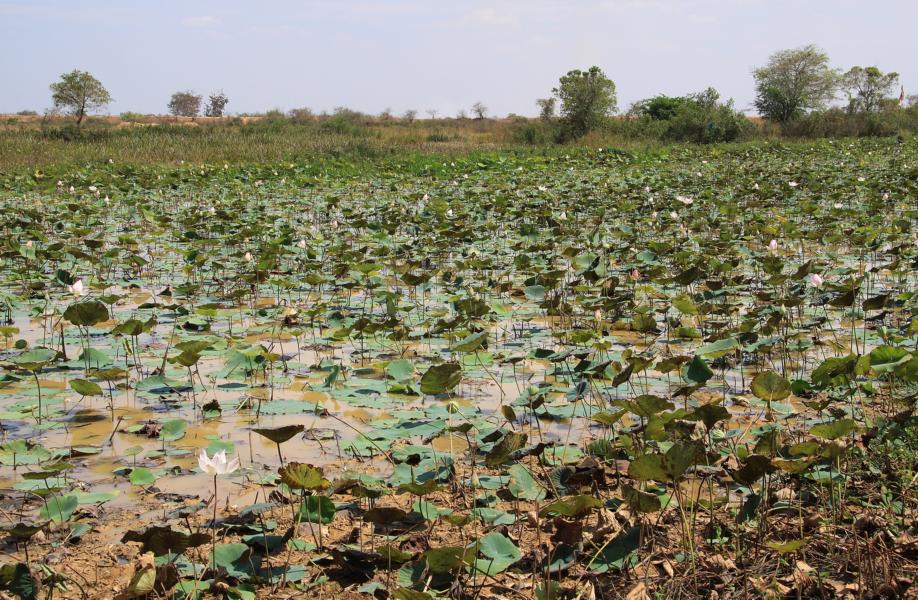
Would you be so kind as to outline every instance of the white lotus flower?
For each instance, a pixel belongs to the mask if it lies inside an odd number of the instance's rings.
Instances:
[[[427,202],[429,199],[429,195],[426,193],[425,193],[422,198],[422,202]]]
[[[683,204],[688,206],[692,204],[694,200],[690,197],[684,196],[677,196],[676,199]]]
[[[216,214],[216,208],[213,206],[212,206],[208,208],[210,214],[212,215]]]
[[[832,206],[836,209],[840,209],[844,207],[844,204],[840,202],[837,202]]]
[[[61,187],[63,186],[63,182],[60,180],[58,180],[57,183],[57,187]]]
[[[678,219],[678,215],[675,211],[671,211],[669,214],[670,218],[674,219]]]
[[[303,249],[307,248],[306,247],[306,243],[305,239],[300,239],[297,243],[298,248]]]
[[[810,275],[809,281],[810,285],[817,288],[821,287],[824,282],[823,278],[818,274],[814,273]]]
[[[72,185],[69,187],[69,191],[70,193],[74,193],[75,191],[74,185],[73,187]]]
[[[537,187],[540,192],[544,192],[547,191],[547,187],[543,185],[541,185]]]
[[[96,186],[92,185],[90,185],[88,189],[89,191],[94,193],[97,192],[98,188]]]
[[[451,208],[447,210],[446,215],[448,218],[452,218],[454,215],[454,213],[452,209]]]
[[[108,160],[108,164],[112,164],[114,163],[113,159],[109,158]]]
[[[769,250],[773,252],[777,250],[778,246],[778,243],[776,239],[771,239],[768,246]]]
[[[759,190],[760,188],[759,183],[756,182],[753,187],[755,190]]]
[[[559,214],[558,219],[558,220],[563,221],[567,220],[567,216],[565,211],[563,211]]]
[[[866,180],[863,176],[859,176],[857,179],[858,182],[865,182]]]
[[[253,257],[251,253],[247,251],[244,256],[244,258],[247,262],[251,262],[253,261]]]
[[[790,187],[794,188],[798,186],[798,183],[795,181],[792,181],[788,182],[789,187]]]
[[[73,284],[68,286],[68,291],[75,296],[78,297],[84,294],[85,292],[84,284],[79,277]]]
[[[26,247],[30,249],[33,248],[33,244],[34,245],[32,240],[28,240],[25,245],[26,245]]]
[[[652,219],[655,220],[656,220],[658,216],[658,212],[657,211],[653,211],[651,215]]]
[[[210,475],[227,475],[232,473],[239,469],[240,465],[238,457],[234,458],[230,461],[227,461],[226,452],[222,451],[215,453],[212,458],[208,457],[206,450],[202,448],[198,456],[198,463],[201,470]]]

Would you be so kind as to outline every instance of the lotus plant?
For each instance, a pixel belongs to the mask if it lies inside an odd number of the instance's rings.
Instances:
[[[228,475],[239,469],[240,465],[238,457],[228,461],[226,455],[226,451],[220,451],[209,457],[206,450],[202,448],[198,456],[198,464],[201,470],[206,473],[213,476],[214,488],[214,500],[212,531],[212,568],[216,570],[215,553],[216,531],[217,507],[218,503],[217,498],[217,477],[221,475]]]

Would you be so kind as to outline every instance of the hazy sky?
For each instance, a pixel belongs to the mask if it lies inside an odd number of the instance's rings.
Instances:
[[[62,73],[77,68],[90,71],[104,83],[115,99],[108,111],[164,112],[172,91],[190,89],[205,93],[222,88],[230,98],[229,112],[251,112],[307,106],[319,112],[343,105],[366,112],[437,109],[443,116],[481,100],[496,114],[536,114],[535,98],[547,96],[560,75],[571,69],[598,65],[617,83],[620,108],[656,93],[681,94],[714,86],[743,109],[750,107],[754,92],[750,71],[778,49],[814,43],[827,50],[834,66],[871,65],[899,72],[907,93],[918,93],[918,0],[302,0],[0,0],[0,112],[46,109],[51,103],[48,85]]]

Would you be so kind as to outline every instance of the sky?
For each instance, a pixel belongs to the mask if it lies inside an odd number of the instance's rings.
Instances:
[[[855,64],[899,72],[907,94],[918,92],[918,0],[426,0],[0,0],[0,114],[29,109],[41,112],[51,106],[49,84],[71,69],[87,70],[100,79],[114,98],[106,112],[164,113],[172,92],[189,89],[205,94],[222,89],[230,99],[228,112],[237,113],[304,107],[320,112],[343,106],[369,113],[437,110],[440,116],[451,116],[481,100],[495,116],[538,114],[535,99],[548,96],[559,77],[569,70],[597,65],[616,83],[620,110],[637,100],[659,94],[680,95],[713,86],[740,109],[753,112],[753,67],[764,64],[773,51],[813,43],[826,50],[835,67],[846,69]]]

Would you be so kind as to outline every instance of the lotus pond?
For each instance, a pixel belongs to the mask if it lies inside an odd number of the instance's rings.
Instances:
[[[918,362],[918,145],[913,140],[669,150],[642,157],[603,149],[400,159],[353,166],[330,158],[277,164],[134,166],[113,161],[76,168],[1,175],[0,365],[0,514],[5,540],[0,586],[19,597],[257,597],[496,598],[843,597],[904,595],[916,574],[916,481]]]

